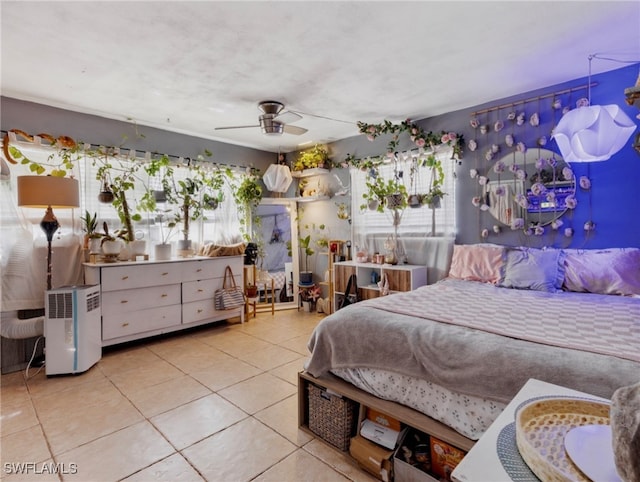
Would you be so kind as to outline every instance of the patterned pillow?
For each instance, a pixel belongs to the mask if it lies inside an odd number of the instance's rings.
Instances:
[[[502,270],[502,277],[498,285],[506,288],[527,289],[554,293],[561,290],[564,278],[564,259],[565,255],[563,251],[554,249],[516,248],[512,249],[506,249],[503,257],[504,263]]]
[[[478,244],[479,245],[454,245],[454,249],[449,274],[450,278],[473,281],[478,281],[495,284],[500,280],[501,274],[500,269],[503,263],[502,256],[504,249],[502,246]]]
[[[571,291],[618,295],[640,295],[640,249],[634,248],[616,248],[618,249],[595,250],[566,249],[564,289]]]

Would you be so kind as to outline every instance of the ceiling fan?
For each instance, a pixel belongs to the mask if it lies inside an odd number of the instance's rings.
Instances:
[[[224,127],[216,127],[215,130],[223,130],[260,127],[263,134],[268,135],[281,135],[284,133],[296,135],[301,135],[307,132],[307,129],[295,126],[288,125],[299,120],[303,117],[293,111],[287,111],[283,112],[284,106],[281,102],[273,101],[268,101],[263,101],[258,104],[258,108],[264,113],[258,117],[259,124],[255,125],[232,126]]]

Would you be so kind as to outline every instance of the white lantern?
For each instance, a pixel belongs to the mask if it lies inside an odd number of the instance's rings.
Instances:
[[[275,164],[271,164],[263,176],[263,181],[268,190],[274,192],[282,193],[286,192],[292,182],[292,176],[289,167],[285,165]]]
[[[616,104],[601,106],[597,105],[580,107],[570,111],[563,116],[554,130],[553,136],[565,161],[570,162],[593,162],[607,160],[621,149],[629,139],[636,127],[629,117]]]

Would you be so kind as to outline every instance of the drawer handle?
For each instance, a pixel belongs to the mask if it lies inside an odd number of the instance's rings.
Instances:
[[[163,271],[162,276],[165,276],[169,274],[168,272],[164,272]]]
[[[200,267],[199,270],[198,268],[196,272],[198,272],[198,273],[202,271],[202,270]]]
[[[125,280],[129,278],[128,276],[124,276],[123,275],[122,280]]]
[[[203,292],[205,290],[201,289],[196,290],[199,292]]]
[[[203,310],[204,309],[199,309],[198,308],[197,313],[201,313]]]
[[[122,324],[122,327],[126,327],[130,325],[128,324],[130,323],[126,322]]]
[[[122,301],[119,303],[124,304],[128,303],[128,300],[120,300]]]
[[[164,298],[168,296],[167,294],[162,294],[161,297]]]

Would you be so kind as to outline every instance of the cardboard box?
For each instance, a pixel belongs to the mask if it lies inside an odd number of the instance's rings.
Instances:
[[[398,432],[401,430],[401,426],[400,421],[374,409],[367,407],[366,412],[366,418],[374,422],[387,428]]]
[[[438,482],[438,479],[427,472],[431,470],[431,465],[429,436],[411,428],[402,431],[400,442],[394,454],[393,462],[394,476],[394,482]]]
[[[431,469],[432,473],[440,477],[441,480],[450,481],[451,479],[451,473],[466,454],[466,452],[438,439],[434,437],[430,437],[431,455]]]
[[[362,468],[384,482],[390,482],[392,479],[392,464],[393,450],[388,450],[374,443],[367,440],[361,436],[357,435],[351,439],[349,450],[350,455],[355,459]]]

